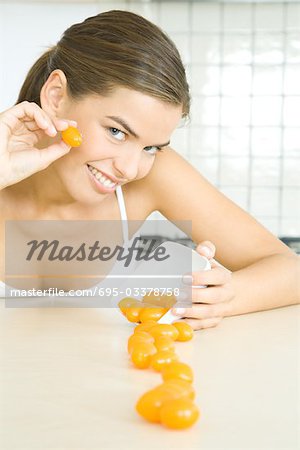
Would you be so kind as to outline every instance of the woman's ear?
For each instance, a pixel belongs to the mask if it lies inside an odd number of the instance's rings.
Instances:
[[[40,93],[40,101],[42,109],[50,116],[58,117],[62,116],[61,112],[65,105],[67,98],[67,80],[64,72],[59,69],[56,69],[51,73],[46,81],[43,86]]]

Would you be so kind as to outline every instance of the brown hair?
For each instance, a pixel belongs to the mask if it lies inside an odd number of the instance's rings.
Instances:
[[[186,78],[185,70],[178,51],[171,39],[158,27],[141,16],[127,11],[112,10],[86,19],[81,23],[75,24],[66,30],[57,45],[50,49],[40,57],[30,70],[20,91],[17,103],[25,100],[35,102],[40,105],[40,92],[43,85],[53,70],[58,69],[62,70],[67,78],[68,86],[68,93],[72,99],[79,99],[89,94],[107,95],[117,86],[126,87],[149,95],[171,104],[183,106],[183,117],[188,116],[190,105],[189,87]]]

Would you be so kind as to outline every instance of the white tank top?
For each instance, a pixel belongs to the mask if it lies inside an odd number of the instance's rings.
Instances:
[[[128,220],[125,205],[124,198],[121,186],[119,185],[116,189],[117,200],[118,202],[122,224],[122,231],[124,243],[123,246],[125,248],[129,247],[132,241],[136,238],[137,234],[137,233],[129,240]],[[4,298],[5,296],[5,288],[10,289],[10,286],[5,284],[4,282],[0,281],[0,298]],[[102,282],[97,285],[98,286],[102,285],[101,286],[106,284],[106,280],[105,278]],[[111,273],[113,272],[117,262],[117,259],[116,261],[110,272]]]

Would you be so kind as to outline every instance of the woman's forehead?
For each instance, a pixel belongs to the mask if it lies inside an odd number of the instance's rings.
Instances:
[[[121,87],[119,87],[108,95],[93,95],[86,97],[83,103],[84,108],[104,119],[109,119],[117,117],[122,119],[134,132],[134,126],[143,125],[143,123],[147,124],[147,127],[152,126],[156,128],[173,128],[177,126],[182,117],[182,106],[178,105],[170,104],[157,98],[141,92]]]

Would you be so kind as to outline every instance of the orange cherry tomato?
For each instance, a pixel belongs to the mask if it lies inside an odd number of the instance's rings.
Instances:
[[[175,346],[174,341],[171,337],[167,336],[158,336],[155,340],[154,344],[157,349],[157,351],[175,351]]]
[[[148,303],[148,304],[160,307],[162,306],[161,301],[161,295],[155,295],[154,292],[150,292],[143,296],[142,301],[144,303]]]
[[[174,340],[176,340],[179,334],[178,330],[173,325],[169,324],[157,324],[150,329],[149,332],[155,339],[159,336],[168,336],[172,338]]]
[[[164,367],[174,361],[178,360],[178,355],[177,355],[172,351],[157,351],[151,358],[150,366],[155,370],[157,371],[161,371]]]
[[[193,425],[198,419],[200,415],[199,410],[195,404],[189,399],[183,398],[171,400],[164,403],[160,410],[160,422],[165,426],[169,428],[176,429],[184,429],[189,427]]]
[[[134,346],[131,352],[131,360],[136,367],[140,369],[144,369],[149,367],[151,359],[151,357],[155,354],[156,350],[155,346],[153,344],[146,342],[137,342]]]
[[[157,324],[155,321],[151,320],[150,321],[142,323],[141,323],[134,328],[134,333],[141,331],[145,331],[148,332],[151,328],[152,327]]]
[[[136,303],[136,301],[134,298],[128,297],[124,297],[118,304],[118,305],[121,311],[125,316],[126,314],[126,312],[129,307],[133,307]]]
[[[161,296],[161,306],[170,309],[172,307],[173,307],[177,300],[174,294],[170,295],[165,294]]]
[[[153,307],[143,307],[139,317],[141,322],[142,323],[147,322],[151,320],[154,321],[158,321],[167,311],[167,309],[165,308]]]
[[[155,306],[167,308],[169,309],[170,308],[175,304],[177,300],[175,296],[173,294],[169,295],[165,294],[160,295],[156,295],[155,296],[153,292],[151,292],[142,297],[144,298],[142,300],[143,304],[145,302]]]
[[[154,344],[154,339],[149,333],[142,331],[134,333],[129,337],[127,347],[129,355],[130,354],[137,343],[142,342],[151,343],[149,344]]]
[[[194,378],[192,369],[189,365],[182,362],[177,361],[173,361],[175,362],[172,362],[162,369],[162,377],[164,381],[166,381],[170,379],[181,379],[188,382],[192,383]]]
[[[156,387],[157,388],[155,389],[162,390],[167,393],[168,393],[170,399],[181,398],[188,398],[192,400],[194,400],[196,395],[195,390],[191,383],[187,381],[180,379],[170,379],[163,382],[163,383]]]
[[[78,129],[74,127],[70,126],[66,129],[67,130],[62,131],[61,135],[64,142],[72,147],[78,147],[81,145],[82,141],[82,136]]]
[[[194,334],[193,328],[186,322],[182,321],[177,321],[179,322],[173,322],[172,324],[178,331],[178,336],[176,340],[179,341],[188,341],[192,339]]]
[[[160,422],[160,410],[164,402],[170,399],[169,393],[161,390],[153,389],[144,394],[139,399],[136,405],[136,409],[139,414],[145,419],[151,422],[158,423]]]
[[[133,307],[128,307],[126,311],[126,317],[129,322],[132,322],[137,323],[141,320],[139,320],[140,313],[142,309],[143,308],[139,307],[131,306]]]
[[[195,397],[195,392],[191,384],[180,380],[169,380],[159,385],[155,388],[149,391],[142,395],[138,401],[136,405],[136,409],[139,414],[148,421],[156,423],[160,422],[160,410],[165,403],[171,400],[182,398],[193,400]]]

